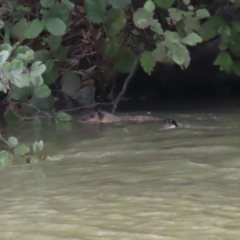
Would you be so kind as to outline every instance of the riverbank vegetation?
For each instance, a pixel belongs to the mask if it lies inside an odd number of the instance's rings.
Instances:
[[[32,120],[40,124],[43,117],[58,124],[72,119],[66,112],[71,109],[57,109],[62,102],[74,102],[74,109],[84,108],[104,104],[111,106],[113,112],[117,110],[117,105],[125,93],[129,83],[140,66],[149,76],[161,66],[176,66],[183,71],[187,69],[191,63],[191,51],[212,41],[218,50],[215,58],[212,64],[218,67],[220,71],[240,77],[240,21],[239,17],[240,0],[120,0],[30,0],[3,0],[0,4],[0,91],[1,105],[5,107],[4,115],[6,120],[17,118],[21,120]],[[115,98],[112,96],[120,73],[127,76],[122,87]],[[95,102],[96,91],[100,100]],[[28,116],[23,110],[27,110]]]

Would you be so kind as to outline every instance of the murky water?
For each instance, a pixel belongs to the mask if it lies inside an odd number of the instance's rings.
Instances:
[[[44,139],[46,152],[61,157],[61,161],[49,162],[27,165],[20,161],[16,161],[14,166],[0,169],[0,239],[45,239],[80,239],[87,240],[96,239],[153,240],[157,239],[176,240],[220,239],[227,240],[240,239],[240,130],[239,113],[226,109],[222,111],[200,111],[163,113],[161,116],[174,118],[179,121],[181,125],[180,129],[166,131],[161,124],[156,123],[130,124],[122,123],[103,125],[73,124],[72,129],[68,126],[61,126],[39,129],[31,127],[25,123],[6,131],[5,135],[12,134],[19,137],[20,141],[30,141]],[[158,112],[154,112],[154,116],[160,116]]]

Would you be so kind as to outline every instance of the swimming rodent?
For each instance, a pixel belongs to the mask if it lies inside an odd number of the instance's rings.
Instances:
[[[85,115],[80,118],[80,121],[84,122],[95,123],[110,123],[123,121],[136,122],[140,122],[138,123],[145,122],[152,122],[163,121],[167,123],[166,129],[172,129],[178,127],[178,125],[176,121],[172,119],[162,119],[150,116],[140,116],[142,115],[134,116],[117,116],[113,114],[103,111],[99,111],[97,112],[93,112]]]

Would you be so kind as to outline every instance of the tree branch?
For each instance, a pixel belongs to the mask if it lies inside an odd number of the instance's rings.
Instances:
[[[131,71],[127,78],[125,79],[123,87],[121,91],[116,99],[113,103],[112,113],[115,113],[117,106],[122,97],[125,93],[127,89],[128,85],[130,81],[134,75],[137,69],[139,63],[140,57],[141,55],[139,54],[135,60],[135,62],[134,63]]]

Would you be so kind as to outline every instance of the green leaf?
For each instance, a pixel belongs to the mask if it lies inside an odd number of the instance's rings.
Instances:
[[[62,91],[68,95],[74,97],[76,93],[80,88],[80,79],[79,75],[75,73],[71,70],[66,70],[63,75],[61,79]]]
[[[45,72],[42,76],[44,80],[44,83],[47,85],[49,85],[55,82],[59,75],[60,70],[59,67],[55,62],[52,68],[49,72]]]
[[[72,120],[72,117],[68,114],[64,112],[58,112],[55,117],[55,122],[57,123],[64,122],[68,122]]]
[[[1,39],[2,39],[1,43],[3,42],[8,43],[9,43],[13,40],[10,40],[11,30],[10,26],[5,26],[4,29],[4,33],[2,30],[1,33],[2,31],[1,36],[2,34]],[[0,48],[1,48],[1,44],[0,46]],[[0,49],[1,52],[2,49],[1,49]],[[0,15],[1,17],[1,12]]]
[[[232,29],[233,33],[234,31],[239,33],[240,31],[240,22],[233,22],[232,25]]]
[[[33,39],[39,36],[43,29],[43,25],[42,24],[39,20],[40,19],[36,19],[32,21],[29,24],[25,33],[25,38],[29,39]]]
[[[23,61],[23,62],[27,68],[28,63],[32,62],[34,58],[34,51],[25,46],[20,46],[15,52],[15,58],[19,60]]]
[[[35,51],[34,56],[34,61],[39,61],[44,62],[50,59],[52,59],[51,55],[49,51],[45,49],[43,49]]]
[[[223,51],[227,49],[228,47],[228,42],[223,42],[223,41],[218,45],[220,46],[218,46],[221,51]]]
[[[58,50],[53,53],[55,58],[60,61],[65,61],[67,57],[68,51],[67,47],[65,47],[61,46]]]
[[[38,62],[34,62],[31,67],[30,71],[30,75],[31,81],[34,86],[39,86],[43,84],[43,79],[41,75],[45,72],[46,68],[46,66],[40,61],[36,61]]]
[[[126,18],[124,12],[121,10],[111,9],[108,13],[106,18],[104,22],[105,24],[105,30],[108,36],[111,38],[117,35],[124,27],[126,23]]]
[[[90,22],[97,23],[99,23],[98,24],[103,22],[105,13],[105,9],[104,2],[101,0],[85,0],[85,10],[87,17],[87,18]]]
[[[0,164],[6,165],[4,164],[10,164],[12,163],[14,158],[12,154],[5,150],[1,150],[3,151],[0,151]]]
[[[152,12],[148,12],[147,10],[143,8],[140,8],[134,13],[133,18],[135,26],[141,29],[144,29],[150,26],[152,22],[153,18],[153,14]]]
[[[181,40],[177,32],[174,32],[166,30],[166,31],[164,32],[165,38],[164,42],[163,42],[166,47],[167,45],[170,49],[174,46],[172,45],[179,44],[181,43],[180,39]]]
[[[172,60],[176,63],[181,66],[184,65],[184,64],[186,60],[189,56],[189,52],[188,51],[184,46],[180,45],[174,45],[174,46],[171,52],[172,52]]]
[[[114,41],[114,40],[112,41],[108,41],[105,47],[105,53],[107,58],[111,59],[115,57],[119,54],[120,50],[120,45],[116,42],[118,41]]]
[[[33,123],[34,126],[41,126],[42,124],[42,122],[40,118],[39,117],[35,117],[37,118],[34,118]]]
[[[184,28],[185,28],[184,20],[181,20],[175,24],[175,26],[177,33],[180,38],[184,38],[186,36],[186,32]]]
[[[152,53],[153,57],[155,61],[160,62],[164,61],[164,60],[166,57],[166,51],[162,44],[163,43],[159,43],[158,42],[157,47]]]
[[[9,71],[11,74],[21,74],[23,72],[24,66],[22,61],[18,59],[15,59],[10,63],[9,68],[10,66]]]
[[[18,116],[16,116],[13,112],[9,111],[5,111],[4,116],[5,121],[9,123],[17,122],[19,120]]]
[[[41,0],[40,2],[43,7],[45,8],[49,8],[54,4],[54,0]]]
[[[234,40],[234,43],[230,44],[229,45],[229,49],[231,53],[232,54],[237,57],[240,57],[240,46],[239,42],[235,41],[238,39],[240,39],[240,34],[239,36],[235,36],[233,39],[233,37],[230,39]]]
[[[189,16],[185,18],[184,21],[184,26],[185,24],[184,29],[187,34],[193,33],[191,32],[195,31],[199,31],[199,30],[201,26],[200,27],[200,22],[198,18],[197,17]]]
[[[176,8],[169,8],[168,10],[170,18],[175,22],[176,22],[180,21],[183,17],[183,11]]]
[[[163,35],[163,30],[161,26],[161,25],[157,19],[154,19],[151,23],[150,28],[151,30],[155,32],[155,33],[159,35]]]
[[[193,11],[194,10],[194,6],[192,5],[188,5],[188,9],[189,11]]]
[[[210,14],[208,10],[206,9],[198,9],[196,12],[196,17],[197,15],[198,19],[202,19],[210,17]]]
[[[30,77],[24,74],[9,74],[9,78],[10,82],[20,88],[24,87],[28,87],[30,83]]]
[[[37,61],[33,63],[30,69],[30,76],[32,77],[36,77],[40,76],[45,72],[46,68],[46,67],[41,61]]]
[[[233,61],[231,55],[226,51],[221,51],[218,55],[215,61],[214,60],[214,65],[216,65],[220,66],[220,70],[226,71],[226,72],[230,73],[232,71],[234,62]]]
[[[47,30],[53,35],[57,36],[61,36],[64,35],[64,34],[66,30],[66,25],[64,21],[59,18],[49,18],[51,19],[47,19],[46,26]]]
[[[131,0],[108,0],[109,3],[113,8],[118,9],[125,9],[130,3],[131,5]]]
[[[4,26],[4,23],[1,19],[0,21],[0,28],[1,30]]]
[[[20,54],[26,54],[30,51],[34,51],[32,50],[27,46],[19,46],[15,51],[14,53],[15,55]]]
[[[12,50],[12,46],[10,44],[6,43],[5,44],[1,44],[0,47],[0,52],[5,50],[9,52]]]
[[[27,100],[28,96],[30,95],[30,91],[29,87],[24,87],[20,88],[15,85],[12,85],[10,90],[8,94],[9,98],[17,101],[22,100]]]
[[[18,21],[12,29],[12,33],[14,37],[16,37],[21,43],[25,38],[25,33],[27,29],[28,25],[26,19],[24,18],[22,18],[19,22]]]
[[[233,70],[236,75],[240,77],[240,61],[235,61],[237,62],[234,62],[233,66]]]
[[[151,75],[151,73],[153,70],[156,64],[156,62],[152,53],[153,52],[147,51],[146,51],[141,54],[141,56],[140,61],[141,65],[146,73],[148,73],[148,75]]]
[[[196,33],[190,33],[189,35],[182,39],[182,43],[183,42],[188,45],[193,46],[197,45],[197,44],[202,42],[202,38]]]
[[[231,36],[231,29],[228,25],[224,23],[224,24],[221,25],[217,32],[223,35]]]
[[[89,68],[84,70],[84,72],[82,74],[82,81],[86,81],[87,80],[95,74],[95,72],[96,66],[94,65],[90,67]]]
[[[35,86],[39,86],[43,84],[44,82],[43,78],[41,77],[43,76],[31,76],[31,81],[34,87]]]
[[[190,4],[190,0],[183,0],[183,2],[185,5],[189,5]]]
[[[71,11],[74,7],[76,5],[69,0],[62,0],[60,4],[61,6],[69,11]]]
[[[51,93],[51,91],[49,87],[47,85],[43,84],[34,88],[34,97],[40,98],[44,98],[48,97]]]
[[[8,140],[8,144],[9,148],[13,148],[17,146],[18,144],[18,139],[14,137],[10,137]]]
[[[10,52],[6,50],[4,50],[0,52],[0,66],[4,63],[5,63],[8,58],[9,58],[10,54]]]
[[[7,81],[0,81],[0,92],[2,92],[7,93],[7,92],[10,88],[9,82]]]
[[[129,73],[132,69],[134,62],[136,58],[136,55],[130,50],[124,50],[126,51],[122,51],[119,56],[116,60],[114,66],[115,69],[119,72],[125,73]]]
[[[199,28],[199,32],[204,41],[206,41],[213,38],[217,35],[217,32],[220,27],[223,23],[223,21],[220,17],[216,16],[211,16],[207,21],[202,24],[200,30]]]
[[[22,145],[18,145],[14,150],[14,154],[19,155],[24,155],[30,152],[30,148],[24,144],[20,144]]]
[[[171,7],[175,1],[176,0],[154,0],[155,4],[159,7],[165,9],[167,9]]]
[[[35,153],[39,152],[43,150],[44,144],[42,140],[41,139],[38,143],[36,140],[35,144],[34,142],[32,148],[34,153]]]
[[[64,21],[62,22],[68,23],[69,21],[69,16],[71,9],[71,8],[73,5],[71,2],[69,5],[69,1],[65,1],[67,0],[63,1],[59,1],[58,3],[52,5],[52,6],[49,10],[43,9],[41,12],[42,15],[43,13],[42,21],[45,26],[48,19],[54,18],[58,18],[62,20]],[[67,4],[64,3],[68,2],[67,3]]]
[[[238,9],[240,6],[240,0],[232,0],[230,1],[234,3],[233,7],[234,5],[234,8]]]
[[[33,96],[29,101],[29,103],[33,105],[37,108],[41,110],[46,110],[50,111],[49,110],[54,108],[54,102],[55,104],[54,97],[51,95],[47,96],[49,97],[44,98],[40,98]]]
[[[149,12],[154,12],[155,8],[155,5],[153,1],[151,0],[147,0],[144,5],[144,9],[145,9]]]
[[[60,36],[50,35],[48,38],[47,42],[49,47],[50,47],[51,51],[55,51],[60,47],[62,40],[62,36]]]
[[[31,8],[23,5],[24,4],[17,4],[19,5],[15,5],[17,6],[15,7],[17,12],[21,12],[30,13],[31,12]]]
[[[46,68],[45,72],[50,72],[52,69],[54,65],[54,61],[51,59],[50,59],[46,61],[44,65],[46,66]]]

